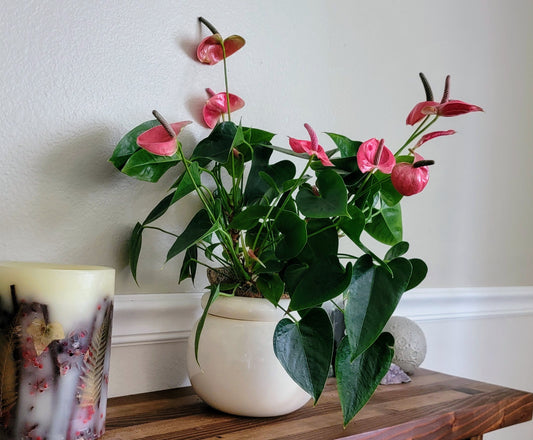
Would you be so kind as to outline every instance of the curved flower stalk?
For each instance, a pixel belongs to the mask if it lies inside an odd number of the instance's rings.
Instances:
[[[318,142],[318,138],[315,132],[310,125],[306,123],[304,126],[308,132],[310,137],[310,141],[306,140],[301,140],[289,137],[289,142],[290,146],[294,152],[299,153],[307,153],[308,155],[317,157],[321,162],[325,166],[333,166],[333,163],[331,162],[324,149]]]

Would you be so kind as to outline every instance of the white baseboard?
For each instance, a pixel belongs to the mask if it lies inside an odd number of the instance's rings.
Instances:
[[[201,314],[200,301],[202,293],[173,293],[163,294],[116,295],[115,300],[115,309],[113,327],[113,347],[176,342],[183,342],[189,335],[192,325]],[[416,321],[428,321],[458,319],[473,319],[515,316],[533,314],[533,286],[523,287],[439,288],[416,289],[405,294],[394,314],[408,317]]]

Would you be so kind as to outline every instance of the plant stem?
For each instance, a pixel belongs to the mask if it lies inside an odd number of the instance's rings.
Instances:
[[[228,80],[227,63],[227,59],[225,47],[224,42],[222,42],[221,47],[222,45],[223,57],[224,76],[225,84],[226,97],[227,109],[228,121],[231,121],[231,113],[230,102],[229,91]]]
[[[429,118],[430,116],[429,114],[420,124],[418,127],[402,146],[395,154],[395,157],[397,157],[415,138],[425,131],[434,123],[435,123],[439,116],[435,116],[425,127],[424,125]]]
[[[180,236],[176,234],[175,234],[158,227],[150,226],[143,226],[144,229],[152,229],[157,230],[161,232],[165,233],[169,235],[171,235],[177,238]]]

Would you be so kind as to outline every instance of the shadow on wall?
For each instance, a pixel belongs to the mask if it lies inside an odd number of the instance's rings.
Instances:
[[[121,200],[121,191],[126,185],[131,186],[131,182],[126,182],[108,161],[116,135],[108,128],[100,126],[69,137],[58,136],[58,140],[44,141],[39,154],[33,158],[33,179],[30,197],[25,206],[31,206],[31,218],[19,218],[24,230],[32,231],[35,237],[28,237],[27,247],[32,242],[40,247],[32,252],[26,251],[22,259],[52,259],[59,262],[71,262],[110,265],[128,265],[127,244],[131,230],[130,225],[122,227],[115,214],[125,208],[127,200]]]

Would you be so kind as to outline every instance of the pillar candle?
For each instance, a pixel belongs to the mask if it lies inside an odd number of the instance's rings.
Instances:
[[[103,435],[105,422],[114,286],[114,269],[97,266],[79,266],[38,263],[0,262],[0,366],[0,431],[2,439],[93,440]]]

